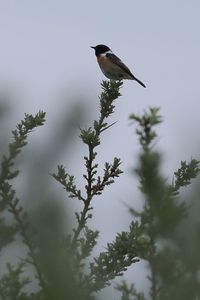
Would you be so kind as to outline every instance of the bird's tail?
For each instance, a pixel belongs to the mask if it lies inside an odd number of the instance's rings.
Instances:
[[[146,88],[145,84],[138,79],[134,76],[134,80],[135,80],[141,85],[145,88]]]

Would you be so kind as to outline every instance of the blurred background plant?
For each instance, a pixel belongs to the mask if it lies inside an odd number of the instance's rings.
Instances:
[[[150,290],[138,291],[131,278],[116,285],[117,298],[122,300],[141,299],[161,300],[170,299],[200,299],[199,260],[199,228],[198,214],[193,218],[194,212],[198,202],[199,186],[192,185],[186,194],[185,187],[191,185],[191,180],[197,177],[199,172],[199,161],[192,159],[188,162],[182,161],[179,169],[175,171],[171,183],[162,173],[162,158],[160,153],[155,150],[157,141],[157,132],[155,127],[163,121],[158,108],[152,106],[141,115],[132,114],[129,118],[137,124],[136,132],[141,148],[137,162],[134,166],[136,176],[138,177],[141,199],[144,203],[142,211],[136,211],[133,205],[129,208],[132,218],[129,227],[126,231],[118,232],[99,254],[94,254],[94,248],[98,246],[99,229],[91,229],[89,221],[93,216],[93,201],[95,197],[100,198],[108,187],[116,181],[120,184],[120,177],[122,173],[121,158],[114,157],[112,162],[105,162],[103,170],[98,162],[98,147],[102,142],[102,137],[116,122],[110,122],[110,117],[114,112],[116,99],[120,96],[120,90],[123,82],[103,81],[101,85],[102,91],[100,97],[99,116],[88,129],[80,129],[80,139],[87,147],[87,152],[84,157],[85,170],[83,176],[80,172],[73,176],[63,164],[58,165],[56,172],[52,171],[50,176],[45,165],[49,161],[58,159],[52,154],[61,152],[64,144],[70,141],[73,129],[74,120],[79,121],[81,114],[76,107],[69,121],[62,124],[63,131],[57,130],[51,144],[47,145],[49,150],[39,157],[36,166],[43,165],[37,177],[29,175],[26,181],[27,191],[23,197],[28,202],[36,202],[32,209],[18,197],[14,187],[19,176],[16,160],[21,151],[27,144],[27,139],[30,134],[37,134],[35,128],[41,126],[45,123],[45,113],[41,111],[34,116],[26,114],[24,118],[12,133],[12,137],[7,154],[2,157],[0,179],[0,230],[1,234],[0,245],[1,254],[13,245],[12,259],[8,258],[1,272],[0,287],[0,300],[25,299],[49,300],[58,299],[85,300],[101,298],[99,292],[125,274],[129,267],[143,260],[148,262]],[[58,195],[51,186],[54,178],[66,192],[66,203]],[[69,198],[77,202],[80,208],[75,212],[73,223],[71,210],[68,204]],[[85,184],[79,188],[81,177]],[[110,214],[110,226],[112,226],[112,214]],[[16,241],[19,248],[15,251]],[[35,163],[33,159],[32,165],[33,169]]]

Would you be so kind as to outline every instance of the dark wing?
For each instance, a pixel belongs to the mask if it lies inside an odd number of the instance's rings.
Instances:
[[[115,55],[112,53],[107,53],[106,55],[112,62],[118,66],[123,70],[134,79],[135,79],[135,77],[131,72],[127,66]]]

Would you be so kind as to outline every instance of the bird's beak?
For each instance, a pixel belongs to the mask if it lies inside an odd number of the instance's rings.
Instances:
[[[93,46],[91,46],[89,47],[95,49],[95,47]]]

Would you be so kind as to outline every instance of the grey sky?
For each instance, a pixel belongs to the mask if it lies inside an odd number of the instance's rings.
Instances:
[[[88,47],[101,43],[108,45],[127,64],[134,74],[146,84],[147,88],[143,88],[135,82],[125,81],[122,91],[123,95],[117,103],[116,112],[113,118],[119,122],[110,132],[105,134],[104,143],[99,149],[102,162],[116,156],[121,157],[124,163],[123,167],[126,173],[121,180],[102,197],[103,201],[97,201],[95,205],[98,212],[95,216],[94,227],[100,228],[105,235],[101,239],[102,243],[113,239],[113,233],[124,228],[128,225],[127,210],[123,203],[132,203],[131,192],[138,190],[130,174],[130,165],[134,166],[139,148],[134,134],[134,128],[129,126],[128,117],[132,112],[141,112],[149,106],[160,106],[165,122],[159,128],[160,139],[158,147],[164,152],[164,172],[170,177],[174,169],[179,166],[180,159],[187,160],[198,153],[195,147],[200,141],[198,136],[200,104],[200,86],[199,79],[200,61],[199,57],[200,49],[200,4],[199,0],[139,1],[132,0],[122,1],[100,1],[16,0],[0,0],[0,89],[8,88],[14,91],[15,114],[13,124],[22,118],[24,112],[34,113],[41,109],[47,111],[48,122],[52,128],[51,120],[55,120],[57,112],[62,110],[62,106],[71,104],[55,97],[60,89],[71,95],[83,95],[83,102],[88,94],[92,104],[92,109],[97,109],[98,105],[99,83],[104,77],[97,65],[93,50]],[[108,209],[114,211],[113,218],[113,227],[108,229],[110,224],[106,223],[106,217],[102,223],[102,217]],[[76,167],[83,161],[81,156],[77,163],[77,156],[70,167],[74,173],[81,172]],[[125,219],[124,224],[118,224],[122,214]],[[82,156],[86,150],[83,146],[80,151]],[[86,101],[85,106],[91,103]],[[186,132],[187,139],[183,138]],[[77,91],[77,86],[82,88]]]

